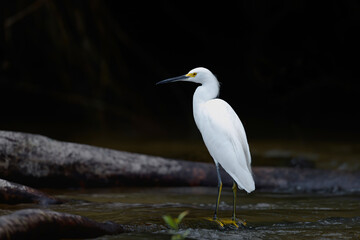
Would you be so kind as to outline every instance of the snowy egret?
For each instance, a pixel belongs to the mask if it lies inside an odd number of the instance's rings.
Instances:
[[[199,67],[192,70],[188,73],[184,75],[164,80],[157,83],[160,84],[179,81],[192,82],[200,84],[195,91],[193,98],[193,113],[196,124],[202,136],[204,142],[215,163],[218,179],[218,192],[214,215],[213,219],[223,226],[223,223],[217,217],[218,209],[222,187],[222,182],[219,170],[219,164],[223,167],[226,172],[231,176],[234,181],[232,189],[233,191],[233,211],[231,223],[237,226],[235,213],[236,205],[236,196],[237,188],[242,189],[249,193],[255,190],[255,185],[252,174],[251,167],[251,157],[246,135],[244,128],[238,116],[229,104],[223,100],[217,98],[219,93],[219,83],[216,77],[207,68]]]

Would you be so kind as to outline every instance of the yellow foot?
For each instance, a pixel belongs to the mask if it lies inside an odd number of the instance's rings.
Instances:
[[[204,218],[209,221],[217,223],[220,227],[220,228],[224,228],[224,225],[218,218],[216,219],[208,217]]]
[[[206,218],[205,219],[216,223],[222,228],[233,226],[237,228],[237,229],[242,226],[244,227],[246,226],[246,222],[238,219],[235,220],[231,219],[222,219],[216,218],[218,219],[208,218],[210,217]]]
[[[225,226],[236,226],[234,227],[238,228],[242,226],[244,227],[246,226],[246,222],[242,220],[237,219],[233,220],[235,219],[220,219],[220,220],[224,225]]]

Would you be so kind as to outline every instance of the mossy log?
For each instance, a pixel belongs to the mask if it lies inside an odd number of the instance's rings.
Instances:
[[[159,157],[120,151],[80,144],[57,141],[43,136],[23,133],[0,131],[0,176],[5,179],[35,187],[103,187],[126,186],[217,186],[216,170],[213,164],[167,159]],[[307,192],[326,191],[360,191],[360,172],[354,173],[313,169],[258,167],[254,167],[253,171],[257,189],[264,189],[268,191],[294,191],[298,190]],[[230,186],[232,182],[231,178],[222,170],[222,177],[224,185]]]
[[[82,216],[56,212],[51,210],[31,209],[27,209],[23,210],[20,210],[8,215],[0,216],[0,239],[8,240],[25,239],[51,239],[74,238],[93,238],[105,235],[110,235],[133,231],[129,227],[111,222],[97,222]]]

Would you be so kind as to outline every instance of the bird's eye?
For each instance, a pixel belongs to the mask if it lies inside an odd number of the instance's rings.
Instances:
[[[187,77],[194,77],[198,74],[195,72],[191,73],[186,74]]]

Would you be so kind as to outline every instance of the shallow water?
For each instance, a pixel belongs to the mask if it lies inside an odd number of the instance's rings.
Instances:
[[[97,239],[171,239],[162,219],[162,215],[170,215],[174,217],[183,211],[189,210],[189,215],[185,217],[181,226],[180,233],[189,230],[188,239],[360,239],[360,195],[324,195],[280,194],[257,192],[250,194],[241,193],[238,199],[237,213],[239,218],[247,220],[247,227],[239,230],[229,229],[221,230],[213,223],[204,218],[212,216],[217,192],[217,188],[199,187],[182,187],[180,188],[123,188],[76,190],[52,190],[47,192],[58,197],[73,200],[65,204],[43,207],[58,211],[82,215],[98,221],[112,221],[123,224],[135,225],[145,230],[138,233],[121,234],[114,236],[105,236]],[[232,194],[231,189],[224,188],[219,211],[219,218],[230,218],[232,213]],[[17,209],[36,208],[40,206],[29,204],[21,204],[13,206],[2,205],[0,214],[6,214]]]
[[[237,230],[232,229],[220,230],[216,224],[205,219],[213,216],[217,191],[215,187],[129,188],[83,189],[71,189],[63,190],[45,189],[44,191],[57,197],[71,200],[65,204],[42,207],[57,211],[82,215],[97,221],[111,221],[136,227],[140,232],[101,237],[96,239],[112,240],[119,239],[170,239],[171,236],[162,218],[163,214],[175,217],[187,209],[190,213],[183,221],[179,232],[189,231],[188,239],[360,239],[360,193],[352,194],[299,194],[269,193],[257,191],[251,194],[239,193],[237,211],[239,219],[245,219],[248,227]],[[314,163],[316,168],[355,171],[360,170],[360,143],[345,144],[317,142],[310,143],[265,141],[258,141],[251,144],[253,159],[253,165],[287,166],[292,159],[300,157]],[[145,144],[122,144],[114,146],[105,143],[104,146],[130,151],[175,158],[212,162],[207,151],[202,142],[189,142],[180,144],[171,142],[157,144],[152,142]],[[232,213],[232,195],[231,188],[224,188],[219,209],[219,218],[230,218]],[[0,204],[0,215],[8,214],[16,210],[28,208],[39,208],[38,205],[30,204],[8,205]]]

